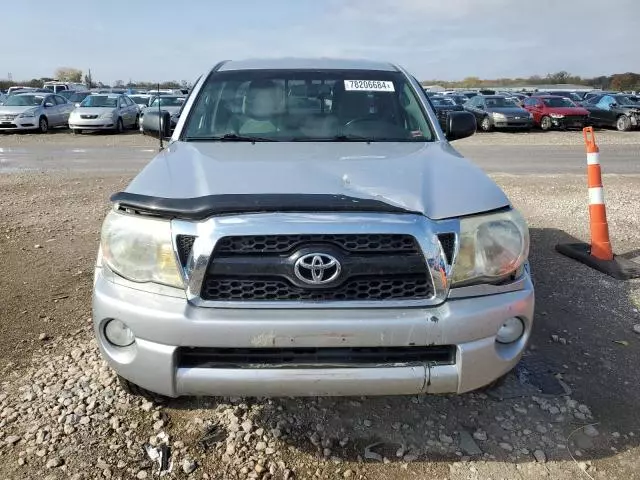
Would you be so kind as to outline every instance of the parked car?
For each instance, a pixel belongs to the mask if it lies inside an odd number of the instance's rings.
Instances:
[[[464,105],[469,99],[470,98],[466,96],[461,94],[451,94],[446,97],[454,101],[456,105]]]
[[[125,95],[119,94],[93,94],[86,97],[73,112],[69,119],[69,126],[75,135],[85,131],[106,130],[110,130],[120,133],[127,127],[138,128],[139,114],[139,110],[136,104]]]
[[[143,110],[149,106],[153,97],[151,95],[147,94],[136,94],[134,95],[129,95],[129,98],[139,107],[141,114]]]
[[[604,127],[614,127],[620,131],[626,131],[640,126],[640,106],[624,95],[618,94],[600,94],[602,95],[592,96],[583,105],[589,112],[589,122],[595,126]]]
[[[44,134],[52,127],[67,127],[69,116],[73,109],[73,105],[61,96],[53,94],[33,93],[29,92],[9,95],[5,100],[0,108],[0,130],[6,131],[13,130],[37,130]]]
[[[70,95],[67,97],[70,102],[74,104],[75,107],[79,107],[82,101],[92,93],[87,91],[83,92],[79,92],[69,91]]]
[[[464,108],[456,103],[451,96],[435,96],[430,98],[431,104],[435,111],[439,122],[442,129],[446,129],[446,125],[450,112],[457,111],[464,111]]]
[[[196,83],[168,147],[146,166],[125,190],[112,196],[113,206],[103,225],[93,287],[93,324],[99,350],[129,393],[148,395],[286,396],[460,393],[484,387],[516,366],[525,349],[533,324],[534,294],[528,267],[529,234],[524,218],[515,210],[502,190],[480,169],[452,149],[448,142],[474,134],[476,124],[468,112],[451,112],[443,133],[419,83],[395,65],[368,61],[283,59],[221,62]],[[294,92],[297,99],[317,100],[315,111],[291,112],[286,107]],[[284,84],[299,84],[307,88],[285,89]]]
[[[168,112],[170,120],[169,132],[173,131],[178,122],[178,115],[185,101],[186,97],[182,96],[175,96],[164,95],[154,98],[149,107],[143,110],[141,114],[140,129],[141,133],[151,132],[166,131],[166,129],[161,128],[158,123],[158,118],[162,118],[162,112]],[[147,117],[150,112],[151,116]]]
[[[7,97],[6,93],[0,92],[0,106],[3,105],[4,102]]]
[[[534,124],[544,130],[549,130],[554,127],[565,128],[578,128],[582,129],[586,124],[590,112],[583,108],[578,106],[568,98],[557,95],[540,95],[526,98],[524,101],[524,107],[528,112],[532,114]]]
[[[583,100],[581,96],[575,92],[569,91],[553,91],[551,92],[537,92],[534,96],[558,96],[567,98],[576,104],[580,104]]]
[[[79,91],[88,91],[88,88],[84,84],[80,83],[63,82],[55,81],[51,81],[43,83],[43,88],[51,91],[55,93],[59,93],[66,90]]]
[[[479,95],[472,98],[464,105],[464,109],[469,112],[474,114],[478,124],[479,128],[486,132],[495,129],[512,129],[528,130],[532,128],[533,124],[531,114],[506,97],[495,95]]]

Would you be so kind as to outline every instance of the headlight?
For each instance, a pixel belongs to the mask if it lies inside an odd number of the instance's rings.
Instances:
[[[456,285],[484,282],[496,281],[516,271],[527,260],[529,249],[529,237],[528,228],[524,219],[515,209],[508,212],[464,218],[460,221],[460,247],[453,269],[452,284]]]
[[[560,119],[566,117],[563,114],[551,113],[550,112],[550,117]]]
[[[107,216],[102,227],[101,244],[103,258],[107,265],[118,274],[134,282],[153,282],[183,288],[184,284],[181,277],[172,245],[171,228],[169,221],[122,214],[112,211]]]
[[[108,112],[101,115],[100,114],[100,118],[113,118],[113,112]]]
[[[506,118],[505,114],[494,112],[493,111],[492,116],[495,119],[505,120]]]
[[[24,112],[17,116],[20,118],[30,118],[35,116],[35,110],[30,110]]]

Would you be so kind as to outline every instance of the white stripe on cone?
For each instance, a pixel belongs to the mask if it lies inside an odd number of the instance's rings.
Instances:
[[[596,204],[604,204],[604,198],[603,187],[593,187],[588,189],[589,193],[589,204],[593,205]]]
[[[599,164],[599,153],[595,152],[596,153],[587,153],[587,163],[588,165],[592,165]]]

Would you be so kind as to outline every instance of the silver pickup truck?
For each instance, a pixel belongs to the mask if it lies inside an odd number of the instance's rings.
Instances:
[[[102,353],[129,392],[151,396],[210,395],[286,396],[460,393],[483,387],[507,373],[520,359],[532,330],[534,293],[528,267],[529,235],[526,223],[493,180],[459,154],[448,142],[474,134],[477,122],[469,112],[450,112],[443,131],[419,83],[401,67],[388,63],[322,59],[223,61],[199,79],[183,107],[170,144],[145,167],[124,191],[112,195],[113,206],[104,223],[94,280],[93,315],[96,337]]]

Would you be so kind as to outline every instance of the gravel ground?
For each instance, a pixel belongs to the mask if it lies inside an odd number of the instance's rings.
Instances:
[[[151,136],[144,136],[135,131],[128,131],[120,135],[98,132],[91,132],[80,135],[74,135],[67,129],[57,129],[48,134],[44,135],[36,133],[0,133],[0,146],[7,147],[25,147],[45,145],[55,147],[67,145],[77,146],[78,148],[95,146],[102,147],[122,146],[139,147],[157,147],[158,139]],[[535,129],[528,133],[518,132],[480,132],[470,137],[455,142],[455,146],[496,145],[577,145],[583,146],[584,142],[582,134],[578,131],[553,131],[543,132]],[[597,142],[601,145],[640,145],[640,130],[621,132],[609,129],[596,129]]]
[[[640,322],[640,281],[618,282],[554,253],[555,243],[588,238],[585,180],[581,175],[493,176],[530,221],[532,240],[532,265],[537,292],[537,312],[534,336],[523,365],[498,388],[459,396],[283,399],[186,398],[157,405],[126,395],[97,353],[89,322],[92,265],[109,194],[124,187],[131,176],[116,174],[27,174],[0,175],[0,258],[1,321],[0,356],[0,479],[156,478],[158,467],[146,452],[169,451],[169,471],[161,473],[168,478],[246,479],[320,478],[405,479],[413,478],[464,479],[627,479],[640,478],[640,421],[638,417],[640,337],[632,328]],[[615,251],[640,256],[640,176],[605,176],[609,219]],[[526,377],[527,365],[543,365],[547,377],[566,388],[565,394],[541,395]],[[144,146],[141,136],[87,136],[82,142],[134,142],[132,146]],[[63,132],[48,136],[0,136],[2,147],[6,140],[28,142],[69,136]],[[503,134],[474,136],[489,139]]]

